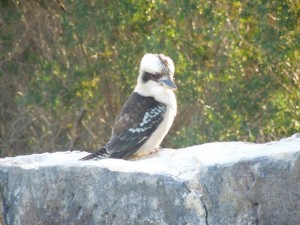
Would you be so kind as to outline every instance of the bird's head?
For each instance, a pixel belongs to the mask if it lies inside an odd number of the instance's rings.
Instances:
[[[141,61],[140,68],[140,70],[138,80],[138,86],[142,86],[146,89],[153,88],[163,88],[172,90],[176,90],[177,88],[174,82],[174,77],[175,67],[173,62],[171,58],[162,54],[151,54],[149,53],[144,55]]]

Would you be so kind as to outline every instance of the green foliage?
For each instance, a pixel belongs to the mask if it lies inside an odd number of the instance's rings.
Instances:
[[[84,1],[65,0],[45,2],[47,1],[0,1],[0,142],[1,156],[38,152],[77,149],[92,151],[108,141],[115,116],[135,85],[141,56],[147,52],[161,52],[172,57],[176,66],[176,79],[179,89],[177,93],[179,109],[176,121],[162,145],[175,148],[215,141],[230,141],[234,140],[260,142],[279,139],[299,131],[300,83],[300,6],[298,1],[226,1],[222,0],[160,1],[100,1],[96,0]]]

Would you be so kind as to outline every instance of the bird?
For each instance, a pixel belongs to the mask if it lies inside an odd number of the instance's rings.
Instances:
[[[174,81],[175,66],[173,61],[170,57],[163,54],[146,53],[141,60],[136,86],[117,116],[113,127],[111,137],[107,144],[106,144],[95,152],[88,155],[80,160],[95,160],[109,158],[123,159],[138,158],[152,154],[160,149],[160,145],[164,138],[167,134],[172,125],[177,112],[177,103],[174,91],[178,89]]]

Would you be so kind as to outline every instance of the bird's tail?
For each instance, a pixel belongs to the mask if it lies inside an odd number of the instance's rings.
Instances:
[[[103,147],[101,148],[97,151],[94,153],[92,153],[80,159],[81,160],[83,161],[88,160],[98,160],[102,159],[109,158],[110,154],[108,153],[107,152],[105,148]]]

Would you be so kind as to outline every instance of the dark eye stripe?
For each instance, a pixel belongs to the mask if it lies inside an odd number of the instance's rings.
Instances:
[[[143,72],[143,77],[142,75],[143,82],[146,82],[150,80],[156,80],[160,78],[162,76],[159,74],[154,74],[147,72]]]

